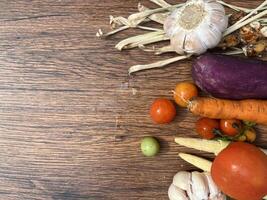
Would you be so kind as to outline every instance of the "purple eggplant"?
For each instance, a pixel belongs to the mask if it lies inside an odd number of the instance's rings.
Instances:
[[[204,91],[209,94],[217,98],[232,99],[267,99],[267,61],[230,56],[213,54],[204,54],[196,59],[193,65],[192,72],[192,76],[197,86]]]

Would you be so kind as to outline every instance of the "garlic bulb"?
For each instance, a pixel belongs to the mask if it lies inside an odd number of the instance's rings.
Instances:
[[[168,195],[170,200],[226,200],[226,196],[220,191],[212,179],[211,174],[207,172],[202,173],[198,172],[191,172],[181,171],[176,174],[173,179],[173,183],[170,186],[168,191]]]
[[[213,48],[218,45],[222,37],[222,34],[226,29],[228,25],[228,18],[225,13],[224,7],[219,3],[214,0],[188,0],[184,6],[175,10],[166,20],[164,24],[164,29],[168,37],[170,37],[171,45],[178,54],[183,54],[187,53],[194,54],[200,54],[204,53],[208,49]]]

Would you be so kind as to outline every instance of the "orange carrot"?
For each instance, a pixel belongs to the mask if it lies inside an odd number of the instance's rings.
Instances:
[[[229,100],[210,98],[199,97],[189,101],[188,108],[193,114],[198,115],[205,117],[217,119],[237,119],[254,122],[267,125],[267,101],[263,100],[243,100],[239,101]]]

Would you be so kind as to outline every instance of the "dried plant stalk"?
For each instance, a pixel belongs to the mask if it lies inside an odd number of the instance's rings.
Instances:
[[[247,12],[247,13],[251,11],[251,9],[249,9],[241,7],[226,3],[224,1],[218,0],[220,1],[216,1],[223,5],[232,9],[236,11],[242,11]]]
[[[233,55],[244,54],[244,51],[241,49],[237,50],[235,50],[222,53],[222,54],[227,55]]]
[[[144,51],[147,52],[152,52],[156,55],[158,55],[171,52],[175,52],[175,50],[171,47],[173,46],[168,45],[170,46],[166,46],[159,48],[155,48],[155,46],[154,46],[151,48],[147,47],[143,45],[139,45],[139,48]]]
[[[179,7],[180,4],[176,5],[174,5],[169,7],[159,8],[151,10],[146,10],[146,11],[133,14],[128,17],[128,22],[130,23],[130,27],[135,27],[142,22],[148,17],[152,15],[152,14],[159,13],[163,12],[167,10],[172,10],[178,7]]]
[[[170,7],[171,5],[165,1],[163,0],[149,0],[152,2],[162,7]]]
[[[115,47],[116,48],[121,51],[123,49],[127,49],[137,47],[140,45],[144,45],[161,41],[165,40],[169,40],[170,39],[166,36],[164,31],[163,30],[161,31],[156,31],[140,35],[128,38],[118,43]]]
[[[240,23],[236,24],[235,24],[227,29],[224,33],[223,35],[224,37],[230,34],[244,26],[254,21],[255,21],[260,18],[266,15],[267,14],[267,10],[265,10],[256,15]]]
[[[184,56],[179,56],[169,59],[165,60],[150,64],[146,65],[136,65],[131,67],[128,72],[130,74],[140,71],[154,68],[160,68],[172,63],[182,60],[189,58],[192,55],[182,55]]]
[[[238,24],[244,21],[250,17],[255,14],[262,8],[267,5],[267,0],[264,1],[264,2],[255,9],[253,10],[247,15],[245,17],[241,19],[237,22],[235,23]]]
[[[111,31],[109,32],[104,34],[100,28],[96,34],[97,37],[108,37],[109,36],[117,33],[127,29],[130,27],[128,26],[123,26],[119,28]]]
[[[149,16],[149,19],[155,22],[162,24],[164,24],[164,23],[166,19],[169,14],[169,12],[165,12],[167,13],[159,13],[151,14],[153,15]],[[139,3],[138,8],[139,12],[143,12],[149,10],[150,10],[150,9],[146,7]]]

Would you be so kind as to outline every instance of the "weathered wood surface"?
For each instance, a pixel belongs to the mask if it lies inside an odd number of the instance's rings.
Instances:
[[[180,62],[167,68],[142,72],[130,77],[126,74],[128,67],[135,64],[150,62],[169,57],[170,55],[159,57],[138,50],[118,52],[113,48],[116,43],[132,31],[117,35],[108,40],[96,39],[95,34],[98,28],[109,29],[108,20],[109,14],[126,16],[135,11],[138,1],[106,0],[97,1],[89,0],[13,0],[0,0],[0,167],[0,199],[10,200],[33,199],[63,199],[67,200],[86,199],[115,199],[127,200],[134,199],[167,199],[167,190],[173,175],[180,170],[190,170],[195,169],[176,157],[180,151],[195,153],[209,158],[213,156],[174,145],[173,139],[175,135],[193,137],[197,137],[193,129],[196,118],[185,110],[178,109],[178,116],[172,124],[159,126],[152,123],[148,114],[149,105],[156,97],[171,97],[170,92],[178,81],[190,80],[190,62]],[[152,135],[158,137],[162,145],[162,152],[156,158],[144,158],[139,151],[139,140],[146,135]],[[259,127],[261,135],[256,144],[267,147],[267,128]],[[261,1],[247,1],[231,1],[238,5],[249,6],[258,5]]]

